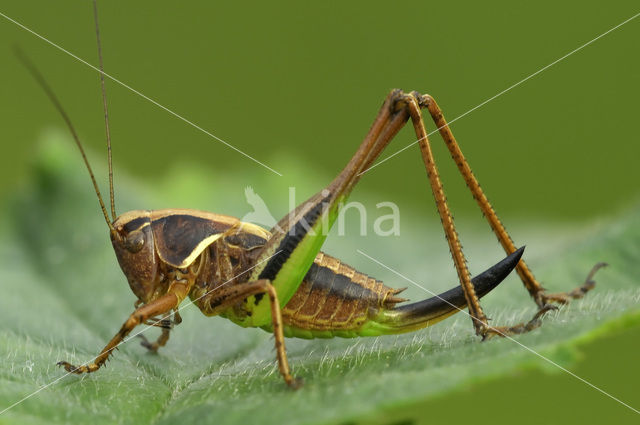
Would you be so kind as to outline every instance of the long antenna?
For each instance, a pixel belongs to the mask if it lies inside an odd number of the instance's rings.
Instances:
[[[73,126],[69,117],[56,96],[40,72],[19,48],[15,47],[15,53],[17,57],[28,70],[45,92],[63,118],[72,135],[81,154],[84,162],[89,173],[103,213],[106,222],[112,234],[117,234],[111,222],[97,183],[93,172],[86,155],[80,140]]]
[[[94,19],[97,43],[99,62],[101,87],[105,122],[105,126],[107,145],[108,161],[109,179],[111,214],[114,221],[116,216],[114,196],[113,173],[111,140],[106,93],[101,43],[98,19],[97,1],[93,0]]]

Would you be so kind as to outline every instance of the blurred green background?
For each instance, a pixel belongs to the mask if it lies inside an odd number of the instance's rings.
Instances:
[[[203,1],[183,3],[110,1],[99,4],[105,71],[281,173],[281,196],[268,200],[278,214],[287,210],[287,187],[299,185],[291,168],[307,167],[320,188],[345,165],[369,127],[386,93],[393,87],[430,93],[436,98],[450,121],[639,12],[638,2],[542,1],[526,4],[511,2],[324,2],[318,5],[299,2],[216,3]],[[640,192],[636,128],[640,90],[639,17],[451,125],[474,171],[504,220],[552,221],[572,226],[615,213],[637,203]],[[104,133],[97,73],[3,18],[0,22],[0,110],[3,144],[0,168],[0,194],[3,201],[29,173],[30,156],[46,128],[63,128],[61,118],[12,54],[11,47],[16,43],[36,62],[54,88],[90,150],[103,153]],[[152,182],[174,165],[195,163],[235,176],[226,183],[242,203],[244,187],[251,185],[260,193],[270,172],[111,81],[107,81],[116,172],[123,169],[138,179]],[[97,64],[91,4],[87,1],[26,2],[4,0],[0,11],[91,63]],[[402,210],[424,213],[425,220],[437,220],[418,149],[414,146],[371,171],[361,183],[362,190],[398,204]],[[561,384],[572,378],[560,374],[552,379],[532,372],[508,382],[478,385],[469,399],[479,407],[502,396],[515,398],[509,404],[526,408],[525,396],[534,392],[550,405],[550,416],[567,414],[567,407],[552,403],[558,397],[567,397],[569,407],[582,396],[601,404],[609,416],[629,417],[624,408],[578,384],[568,389]],[[432,137],[454,215],[482,221],[437,136]],[[591,347],[580,373],[600,377],[603,362],[588,361],[616,350],[638,353],[638,330]],[[601,378],[613,393],[630,391],[624,373],[613,366]],[[459,394],[426,406],[432,418],[446,418],[456,400],[464,398]],[[415,140],[411,129],[405,129],[383,157]],[[199,207],[168,198],[163,206]],[[203,193],[203,197],[215,198],[216,193]],[[226,212],[222,198],[219,212]]]
[[[109,2],[99,5],[106,71],[273,168],[280,157],[289,156],[332,177],[346,163],[363,137],[387,92],[393,87],[428,92],[438,99],[449,121],[637,13],[637,2],[538,2],[520,5],[512,2],[405,2],[398,6],[387,2],[325,2],[316,5],[297,2],[222,3],[218,2]],[[478,177],[500,213],[568,220],[586,219],[626,205],[638,198],[640,167],[636,167],[640,145],[634,141],[640,90],[640,57],[637,53],[640,25],[636,19],[451,125]],[[97,151],[103,149],[103,125],[97,73],[4,19],[0,28],[3,88],[0,104],[5,151],[0,168],[1,191],[5,194],[27,171],[32,144],[46,127],[62,127],[60,117],[11,53],[11,44],[19,44],[41,68],[60,97],[87,144]],[[158,176],[175,157],[222,170],[255,169],[255,164],[118,85],[108,81],[116,166],[148,180]],[[97,63],[90,1],[25,2],[4,0],[1,11],[91,63]],[[433,210],[417,148],[410,149],[369,174],[361,186],[381,192],[388,200],[404,200],[412,207]],[[435,143],[454,210],[459,214],[476,214],[440,143]],[[415,140],[412,131],[404,131],[390,149],[389,154]],[[281,168],[283,188],[295,184]],[[228,182],[242,188],[258,181]]]

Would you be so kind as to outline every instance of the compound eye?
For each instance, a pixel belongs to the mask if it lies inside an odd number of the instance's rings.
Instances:
[[[124,244],[127,250],[132,253],[135,253],[140,251],[144,245],[145,237],[142,231],[138,230],[134,230],[128,234],[125,238]]]

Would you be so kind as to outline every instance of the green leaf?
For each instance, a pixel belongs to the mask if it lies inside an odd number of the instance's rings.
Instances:
[[[479,381],[509,376],[515,371],[537,368],[559,373],[558,368],[519,344],[569,369],[580,357],[579,345],[602,337],[615,329],[631,328],[640,324],[639,287],[640,224],[637,209],[584,227],[520,222],[511,227],[518,240],[529,241],[525,257],[542,281],[553,290],[568,290],[581,283],[591,266],[601,260],[612,265],[597,274],[598,287],[584,298],[547,316],[541,329],[511,340],[497,339],[479,344],[467,315],[459,314],[433,327],[410,334],[378,338],[319,340],[287,340],[287,349],[294,372],[305,380],[305,386],[297,392],[287,389],[277,371],[271,336],[260,330],[239,328],[220,318],[206,318],[192,305],[183,309],[183,323],[174,330],[168,345],[153,356],[134,340],[122,345],[106,368],[88,376],[68,376],[54,364],[61,359],[80,364],[91,360],[112,336],[133,309],[134,298],[112,254],[107,231],[84,170],[67,141],[50,134],[35,162],[32,181],[21,187],[3,215],[0,231],[0,260],[3,278],[0,314],[3,325],[0,331],[0,411],[36,391],[40,391],[1,415],[0,423],[106,423],[167,424],[216,423],[307,424],[354,423],[377,414],[381,423],[393,423],[393,412],[398,407],[430,400]],[[417,212],[403,212],[401,236],[389,238],[331,235],[326,250],[398,288],[412,285],[355,252],[359,249],[437,293],[455,284],[455,277],[438,223],[425,224]],[[165,180],[149,188],[116,174],[117,210],[195,205],[218,212],[240,216],[249,211],[242,193],[231,193],[224,182],[236,176],[220,176],[179,163]],[[482,302],[494,323],[506,325],[529,319],[536,309],[516,277],[512,276]],[[480,219],[474,222],[461,220],[461,233],[473,273],[479,272],[504,256]],[[256,171],[255,189],[279,215],[287,210],[287,189]],[[282,164],[299,183],[298,201],[328,182],[326,176],[312,175],[310,171]],[[431,296],[412,286],[406,292],[412,300]],[[375,194],[354,194],[362,202],[376,204]],[[421,420],[422,411],[407,410],[406,421]]]

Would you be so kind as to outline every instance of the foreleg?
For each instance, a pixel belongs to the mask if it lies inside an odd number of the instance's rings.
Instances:
[[[125,339],[134,328],[140,324],[144,323],[151,318],[157,316],[163,317],[168,315],[173,309],[177,308],[179,304],[187,295],[189,288],[189,284],[177,282],[172,285],[169,293],[148,304],[142,306],[136,309],[123,324],[120,330],[109,342],[102,350],[98,356],[90,363],[76,366],[65,361],[58,362],[58,365],[63,366],[68,372],[77,374],[94,372],[103,366],[113,352]]]

